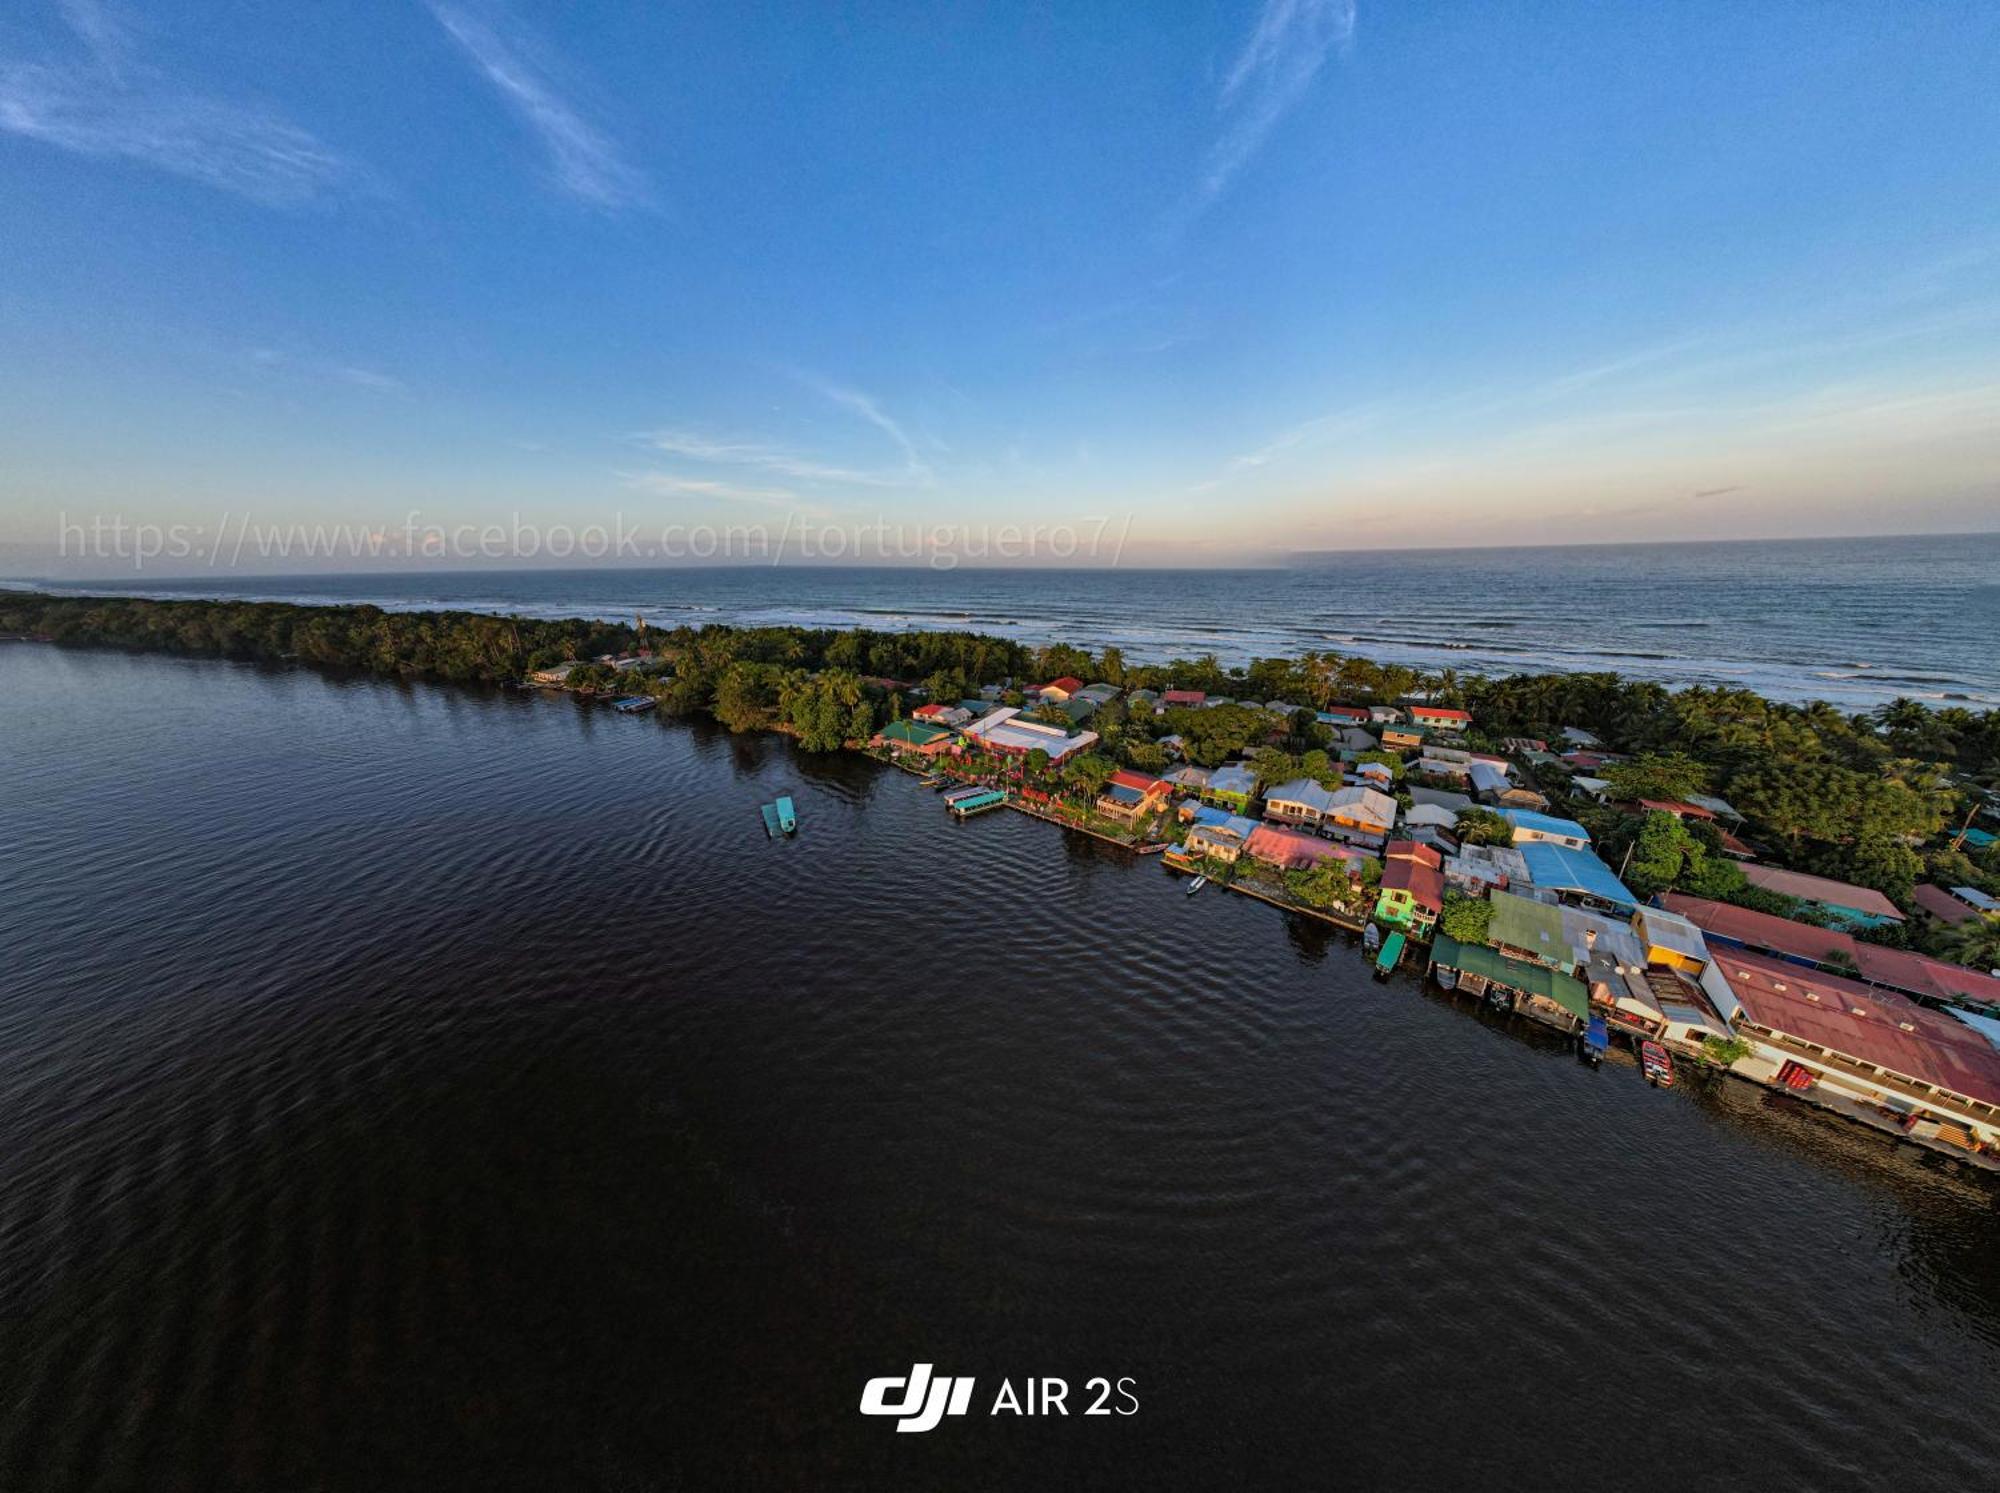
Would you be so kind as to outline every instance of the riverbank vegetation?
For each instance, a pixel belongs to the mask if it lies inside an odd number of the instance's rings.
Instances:
[[[1342,771],[1334,734],[1314,713],[1336,704],[1392,703],[1417,696],[1472,712],[1466,746],[1499,750],[1508,739],[1551,739],[1581,727],[1622,759],[1602,766],[1607,802],[1579,793],[1568,768],[1545,760],[1533,769],[1537,788],[1591,831],[1598,849],[1642,894],[1671,888],[1797,915],[1797,905],[1747,885],[1714,827],[1629,808],[1634,802],[1715,795],[1731,802],[1775,862],[1877,889],[1906,906],[1919,880],[2000,892],[2000,847],[1952,843],[1985,794],[2000,786],[2000,713],[1898,700],[1870,714],[1847,714],[1824,702],[1792,704],[1725,687],[1674,688],[1606,673],[1481,677],[1420,670],[1324,652],[1227,668],[1212,656],[1143,665],[1063,643],[1038,649],[983,633],[724,627],[662,629],[583,619],[535,619],[462,612],[389,612],[373,607],[0,593],[0,634],[44,638],[62,645],[115,647],[312,666],[455,683],[517,684],[535,670],[577,659],[568,688],[653,695],[669,712],[707,712],[731,730],[786,729],[814,751],[861,743],[920,700],[955,702],[997,685],[1008,703],[1024,703],[1013,686],[1068,675],[1131,689],[1190,689],[1260,704],[1136,711],[1114,699],[1089,718],[1098,746],[1068,762],[1049,786],[1080,805],[1121,765],[1158,773],[1177,759],[1208,767],[1247,754],[1266,782],[1300,776],[1336,783]],[[1475,841],[1501,838],[1505,822],[1477,813],[1465,827]],[[1982,960],[1993,939],[1975,929],[1958,957]],[[621,670],[599,661],[643,651],[642,660]],[[1397,753],[1364,753],[1401,772]],[[1870,935],[1907,941],[1899,928]],[[1273,714],[1272,700],[1298,707]]]

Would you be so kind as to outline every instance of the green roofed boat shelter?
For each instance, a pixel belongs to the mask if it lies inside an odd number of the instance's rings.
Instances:
[[[1490,895],[1491,909],[1487,943],[1509,957],[1568,972],[1577,966],[1577,953],[1568,941],[1560,907],[1497,890]]]
[[[1481,996],[1501,991],[1512,1009],[1570,1033],[1581,1029],[1590,1018],[1588,991],[1580,982],[1561,972],[1507,958],[1494,949],[1481,945],[1463,944],[1441,933],[1434,937],[1430,965],[1458,971],[1458,989]]]

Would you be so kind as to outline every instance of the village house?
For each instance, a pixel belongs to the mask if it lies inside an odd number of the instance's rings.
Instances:
[[[1538,791],[1513,783],[1500,792],[1494,800],[1495,806],[1502,810],[1511,809],[1520,809],[1546,813],[1549,807],[1549,800]]]
[[[1449,832],[1457,829],[1458,815],[1452,810],[1438,806],[1414,803],[1400,815],[1401,826],[1412,832],[1412,838],[1421,838],[1421,830]]]
[[[1954,926],[1975,921],[1984,915],[1979,908],[1969,901],[1933,884],[1921,883],[1914,887],[1912,899],[1921,913],[1932,920],[1947,926]]]
[[[1737,1005],[1730,1025],[1752,1045],[1752,1055],[1734,1065],[1738,1072],[1940,1149],[2000,1146],[2000,1051],[1970,1027],[1885,990],[1745,952],[1729,952],[1718,964]]]
[[[1600,748],[1604,745],[1599,737],[1585,729],[1572,726],[1563,728],[1561,735],[1562,739],[1574,747],[1591,749]]]
[[[1741,866],[1745,878],[1754,886],[1794,899],[1825,914],[1837,923],[1849,927],[1878,927],[1905,921],[1902,912],[1880,891],[1804,873],[1751,864]]]
[[[1260,827],[1256,821],[1213,808],[1204,807],[1197,810],[1183,843],[1184,855],[1196,858],[1212,858],[1227,864],[1235,864],[1244,853],[1251,836]]]
[[[950,729],[913,718],[889,723],[876,734],[871,744],[888,747],[896,755],[914,754],[926,757],[935,757],[950,753],[956,744],[956,737]]]
[[[1357,762],[1351,770],[1355,783],[1371,786],[1385,792],[1392,792],[1395,781],[1395,769],[1388,764],[1378,761]]]
[[[1142,688],[1131,691],[1128,697],[1128,705],[1135,711],[1156,709],[1160,698],[1158,692],[1147,688]]]
[[[1199,708],[1205,704],[1206,696],[1203,691],[1167,689],[1160,697],[1161,705],[1170,708]]]
[[[1585,849],[1592,843],[1589,831],[1580,823],[1530,810],[1502,810],[1502,815],[1513,828],[1512,841],[1517,846],[1533,843],[1546,843],[1579,850]]]
[[[1390,723],[1383,726],[1381,740],[1384,747],[1400,751],[1422,748],[1428,734],[1427,729],[1421,726]]]
[[[1457,814],[1475,806],[1472,798],[1467,795],[1449,790],[1431,788],[1423,786],[1414,786],[1409,791],[1414,805],[1428,805],[1448,809]]]
[[[1444,883],[1441,871],[1441,856],[1434,848],[1407,840],[1391,841],[1386,848],[1382,878],[1374,915],[1377,921],[1404,928],[1420,939],[1428,938],[1443,910]]]
[[[1913,952],[1856,938],[1843,930],[1802,923],[1756,910],[1667,891],[1654,900],[1700,929],[1712,951],[1743,949],[1796,965],[1851,977],[1895,991],[1927,1005],[1940,1006],[1950,1002],[2000,1009],[2000,978]]]
[[[1211,770],[1194,764],[1187,764],[1172,769],[1163,774],[1163,779],[1180,791],[1198,794],[1208,785]]]
[[[1373,719],[1370,708],[1354,705],[1334,705],[1316,713],[1319,723],[1333,726],[1366,725]]]
[[[1334,727],[1330,745],[1344,756],[1377,750],[1380,746],[1379,738],[1357,726]]]
[[[543,685],[558,686],[565,684],[570,674],[582,665],[582,660],[567,660],[554,665],[532,671],[529,676],[532,682]]]
[[[1376,705],[1369,707],[1369,721],[1375,724],[1388,724],[1402,722],[1405,718],[1404,713],[1396,707],[1387,705]]]
[[[1091,684],[1073,692],[1073,699],[1087,700],[1096,706],[1101,706],[1118,698],[1121,692],[1117,687],[1106,682]]]
[[[1172,784],[1144,773],[1122,769],[1113,773],[1096,802],[1097,811],[1108,817],[1128,822],[1136,821],[1163,808],[1171,794]]]
[[[1330,865],[1352,871],[1369,858],[1365,853],[1314,835],[1272,824],[1263,824],[1253,831],[1246,842],[1246,851],[1254,859],[1285,871],[1313,869],[1322,865]]]
[[[1270,789],[1265,796],[1264,814],[1267,819],[1280,823],[1318,827],[1332,805],[1333,792],[1312,779],[1300,778]]]
[[[1336,837],[1373,848],[1380,847],[1386,842],[1395,822],[1397,804],[1394,798],[1373,788],[1355,786],[1338,789],[1331,795],[1321,821],[1322,831]]]
[[[1512,893],[1496,891],[1489,897],[1492,909],[1486,942],[1508,958],[1537,964],[1566,973],[1573,973],[1580,960],[1565,934],[1561,908]]]
[[[1046,703],[1065,703],[1083,688],[1083,681],[1073,676],[1065,676],[1039,686],[1031,688],[1024,692]]]
[[[1254,771],[1247,765],[1240,763],[1229,763],[1214,769],[1201,794],[1206,801],[1229,808],[1238,813],[1246,813],[1257,790],[1257,782]]]
[[[1463,731],[1471,725],[1472,718],[1469,712],[1459,708],[1424,705],[1411,705],[1409,709],[1409,717],[1412,723],[1429,728],[1450,731]]]
[[[1656,906],[1641,906],[1634,910],[1631,926],[1644,947],[1647,964],[1679,971],[1698,979],[1711,960],[1701,931],[1695,923],[1670,909]]]
[[[1551,901],[1614,910],[1624,915],[1637,905],[1639,899],[1619,881],[1613,870],[1591,851],[1545,841],[1519,842],[1515,842],[1526,866],[1529,879],[1537,894]]]
[[[961,705],[953,706],[940,703],[931,703],[916,707],[911,712],[911,719],[928,724],[950,728],[961,726],[973,719],[974,712]]]
[[[962,728],[966,738],[982,749],[1004,755],[1024,756],[1036,749],[1046,752],[1052,764],[1093,746],[1099,738],[1095,732],[1082,731],[1071,734],[1059,727],[1031,719],[1014,707],[1002,707]]]
[[[1489,846],[1466,844],[1445,860],[1443,868],[1448,887],[1471,896],[1484,896],[1496,890],[1527,889],[1532,886],[1523,853],[1509,846]]]

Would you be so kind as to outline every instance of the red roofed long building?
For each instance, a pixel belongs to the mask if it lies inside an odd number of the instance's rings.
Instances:
[[[1899,992],[1925,1004],[1974,1004],[2000,1012],[2000,979],[1976,970],[1853,937],[1843,931],[1814,926],[1739,906],[1670,892],[1657,898],[1661,905],[1695,923],[1709,940],[1762,952],[1791,962],[1832,970],[1851,969],[1866,983]]]
[[[1735,1065],[1739,1072],[1930,1144],[1972,1150],[2000,1151],[2000,1050],[1968,1026],[1889,991],[1741,950],[1718,951],[1716,965],[1738,1005],[1730,1025],[1752,1045],[1753,1055]]]

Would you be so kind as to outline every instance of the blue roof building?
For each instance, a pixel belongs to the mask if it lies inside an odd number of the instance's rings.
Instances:
[[[1577,897],[1594,900],[1629,910],[1638,906],[1638,900],[1609,867],[1592,852],[1549,841],[1526,841],[1517,846],[1526,864],[1530,880],[1538,891],[1553,893],[1560,897]]]
[[[1534,842],[1547,842],[1582,850],[1591,843],[1591,835],[1585,827],[1574,821],[1526,809],[1505,809],[1500,813],[1513,827],[1513,843],[1519,846]]]

